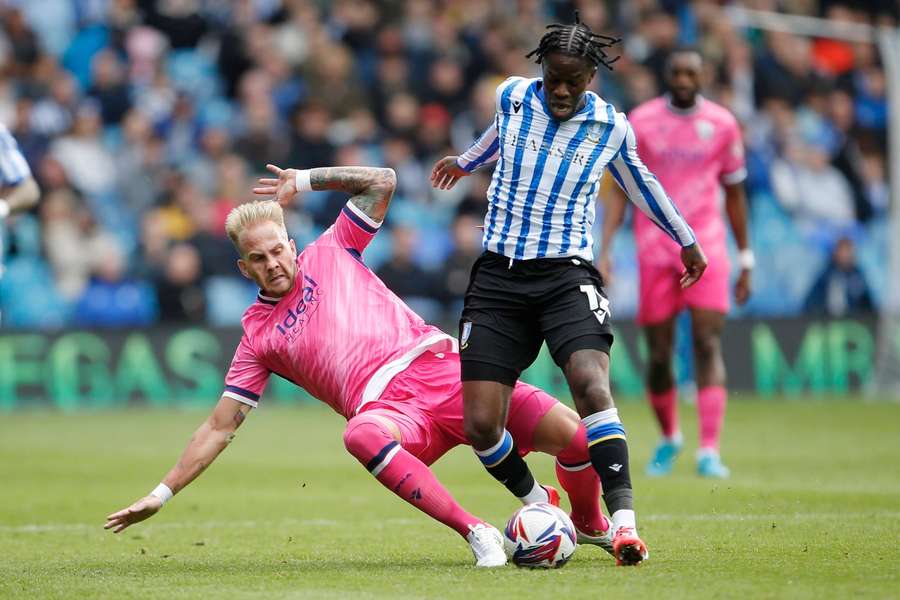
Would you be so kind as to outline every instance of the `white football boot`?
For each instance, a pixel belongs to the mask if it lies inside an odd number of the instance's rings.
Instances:
[[[470,531],[466,538],[469,543],[476,560],[475,566],[485,568],[498,567],[506,565],[507,557],[504,548],[502,535],[497,529],[487,523],[480,523],[473,526],[469,525]]]
[[[605,531],[594,531],[589,533],[580,529],[577,524],[575,527],[577,540],[577,544],[584,544],[595,545],[601,548],[610,554],[615,556],[613,549],[613,530],[611,521],[602,515],[603,522],[606,526]]]

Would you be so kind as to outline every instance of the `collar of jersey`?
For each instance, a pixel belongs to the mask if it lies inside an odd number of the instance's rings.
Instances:
[[[260,291],[258,294],[257,300],[262,303],[270,305],[277,305],[281,298],[274,298],[266,296]]]
[[[546,101],[545,95],[543,91],[542,79],[538,78],[533,83],[535,90],[534,92],[540,100],[542,109],[546,115],[551,119],[556,120],[551,113]],[[584,106],[570,117],[568,120],[570,121],[578,115],[593,110],[594,102],[593,96],[586,91],[585,93],[586,99]]]
[[[667,93],[664,96],[666,103],[667,109],[673,113],[682,116],[689,116],[695,114],[701,107],[704,101],[704,97],[701,94],[697,94],[694,105],[692,107],[683,109],[675,106],[672,102],[671,94]]]

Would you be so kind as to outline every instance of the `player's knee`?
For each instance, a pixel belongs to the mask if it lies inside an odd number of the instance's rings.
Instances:
[[[718,336],[712,335],[695,335],[693,343],[693,348],[696,361],[700,367],[713,364],[718,358],[720,350],[720,345]]]
[[[496,423],[492,420],[481,418],[467,418],[464,422],[464,432],[468,440],[473,447],[480,450],[489,448],[497,443],[503,435],[503,423]]]
[[[343,437],[345,447],[349,453],[365,464],[388,444],[396,440],[386,426],[379,419],[363,414],[354,417],[348,421]]]
[[[582,407],[586,407],[592,412],[605,410],[614,406],[612,395],[608,382],[605,377],[588,376],[570,381],[570,387],[577,406]]]

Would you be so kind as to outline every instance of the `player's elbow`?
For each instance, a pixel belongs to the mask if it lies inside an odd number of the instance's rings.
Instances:
[[[395,191],[397,183],[397,179],[395,171],[391,168],[380,168],[378,175],[378,187],[387,193],[391,194]]]
[[[33,177],[28,177],[19,185],[19,194],[21,205],[26,209],[30,209],[36,205],[40,196],[40,189],[37,183]]]

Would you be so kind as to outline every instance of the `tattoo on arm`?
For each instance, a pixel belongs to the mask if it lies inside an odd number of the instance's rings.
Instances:
[[[396,177],[393,169],[368,167],[325,167],[310,170],[310,182],[313,190],[339,190],[352,194],[351,202],[371,218],[379,222],[383,220],[392,195],[396,185]]]

